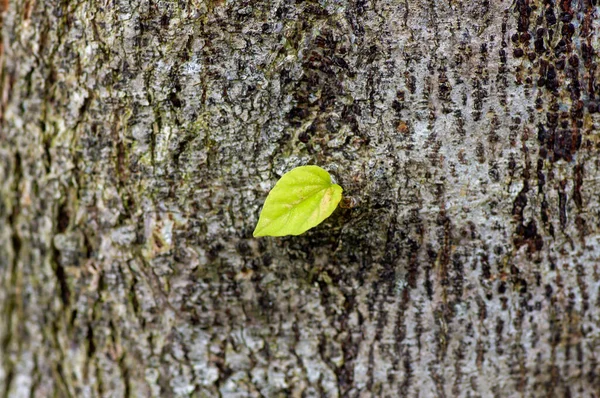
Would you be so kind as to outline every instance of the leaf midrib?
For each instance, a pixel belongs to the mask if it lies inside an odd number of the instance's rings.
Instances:
[[[328,186],[320,189],[313,192],[303,199],[298,202],[294,203],[287,212],[287,218],[285,224],[289,223],[289,219],[293,210],[300,205],[311,198],[313,196],[324,190],[331,188],[333,185],[332,183]],[[320,212],[320,205],[315,208]],[[306,217],[307,220],[310,217]],[[302,224],[306,223],[304,221]],[[314,213],[314,211],[310,214]]]

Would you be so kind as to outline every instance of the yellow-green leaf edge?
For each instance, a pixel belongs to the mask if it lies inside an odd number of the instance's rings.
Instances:
[[[331,177],[327,171],[318,166],[308,165],[295,168],[283,175],[268,195],[262,210],[256,227],[253,233],[253,237],[299,235],[319,224],[331,215],[342,198],[342,187],[332,182]]]

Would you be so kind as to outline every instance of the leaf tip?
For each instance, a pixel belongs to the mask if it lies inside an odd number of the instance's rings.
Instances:
[[[261,237],[265,235],[262,233],[261,232],[263,228],[259,228],[260,225],[257,225],[252,233],[253,237]]]

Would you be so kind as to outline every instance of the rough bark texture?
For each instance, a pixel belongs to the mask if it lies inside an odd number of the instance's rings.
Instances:
[[[599,10],[595,0],[487,0],[159,1],[69,1],[3,0],[0,55],[0,392],[7,397],[183,396],[264,397],[600,396],[600,213]],[[282,173],[301,164],[319,164],[333,173],[348,195],[360,200],[358,208],[337,210],[325,223],[299,237],[253,239],[251,234],[268,191]]]

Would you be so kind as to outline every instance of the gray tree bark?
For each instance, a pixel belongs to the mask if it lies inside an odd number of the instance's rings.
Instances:
[[[200,397],[467,397],[600,396],[600,175],[598,34],[600,12],[596,1],[344,0],[302,1],[65,1],[6,0],[2,2],[0,62],[0,391],[7,397],[195,396]],[[284,172],[303,164],[318,164],[331,172],[359,207],[338,210],[323,224],[299,237],[253,239],[252,232],[268,190]]]

